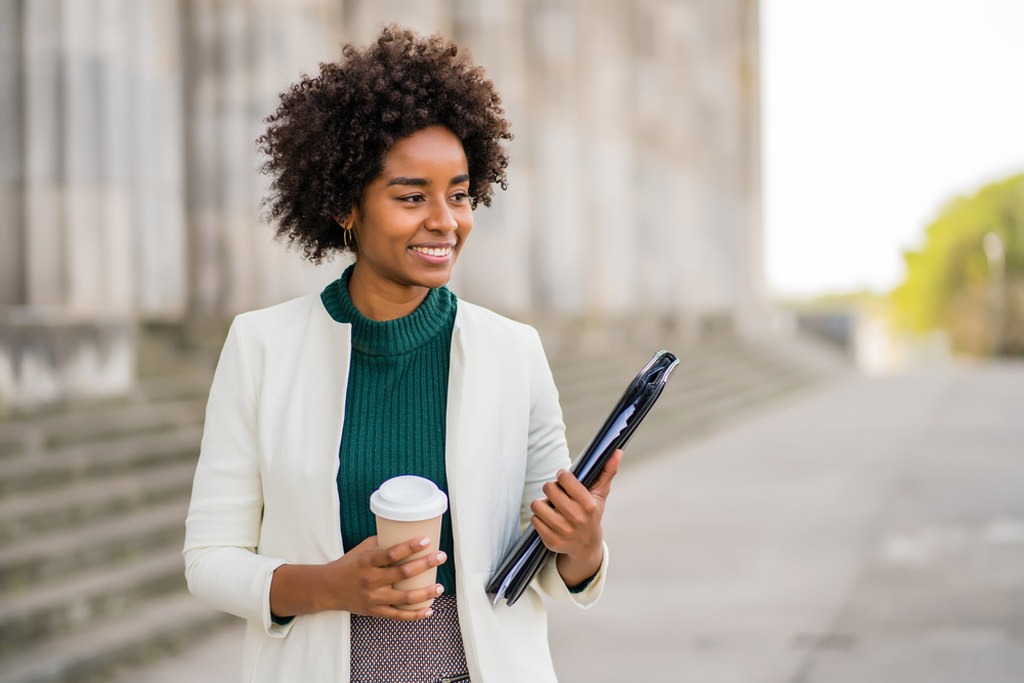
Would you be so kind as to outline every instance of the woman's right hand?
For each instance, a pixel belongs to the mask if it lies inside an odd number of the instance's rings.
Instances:
[[[428,538],[412,539],[384,549],[378,549],[377,536],[371,536],[337,559],[325,565],[325,597],[333,604],[326,609],[342,609],[356,614],[376,616],[402,620],[416,620],[431,616],[432,611],[429,607],[418,610],[399,609],[396,605],[410,605],[426,601],[439,596],[444,591],[440,583],[425,588],[406,591],[395,589],[392,584],[417,575],[446,561],[445,553],[439,552],[395,566],[398,563],[420,552],[431,543]]]
[[[270,591],[271,611],[275,616],[284,617],[330,610],[341,610],[363,615],[383,617],[404,621],[420,620],[433,615],[431,607],[415,610],[400,609],[395,605],[411,605],[438,597],[443,591],[441,584],[406,591],[395,589],[393,584],[438,566],[447,560],[445,553],[439,552],[395,566],[429,545],[429,539],[417,538],[378,550],[376,536],[371,536],[334,561],[320,565],[282,565],[275,570]]]

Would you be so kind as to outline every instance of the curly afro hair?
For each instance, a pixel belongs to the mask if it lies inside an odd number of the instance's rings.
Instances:
[[[445,126],[461,140],[469,165],[471,206],[490,205],[493,183],[506,190],[507,155],[501,141],[512,138],[499,96],[482,68],[471,63],[468,52],[438,35],[426,37],[392,25],[384,29],[375,43],[363,49],[345,44],[340,62],[321,64],[318,77],[305,76],[282,94],[279,109],[266,119],[268,129],[256,142],[268,159],[260,169],[273,178],[266,204],[270,218],[276,225],[277,236],[302,249],[307,258],[317,264],[346,249],[338,223],[344,222],[367,186],[383,171],[384,157],[397,141],[433,124]]]

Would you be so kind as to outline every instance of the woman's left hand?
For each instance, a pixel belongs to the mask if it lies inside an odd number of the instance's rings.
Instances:
[[[617,450],[605,465],[592,489],[588,490],[567,470],[559,471],[555,480],[544,484],[543,490],[548,499],[532,501],[531,509],[534,514],[530,522],[538,532],[546,547],[559,554],[556,561],[559,573],[567,586],[575,586],[587,580],[597,572],[603,559],[603,534],[601,524],[605,503],[610,493],[611,484],[624,452]]]

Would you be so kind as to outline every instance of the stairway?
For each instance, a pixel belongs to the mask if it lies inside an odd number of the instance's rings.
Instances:
[[[103,680],[116,666],[144,661],[179,649],[234,620],[204,606],[185,592],[181,555],[183,523],[200,436],[206,394],[214,362],[216,342],[186,353],[163,334],[141,339],[141,384],[136,396],[0,422],[0,683],[64,683]],[[768,402],[844,371],[841,364],[799,342],[749,344],[732,339],[676,350],[682,361],[660,400],[630,444],[629,458],[652,457],[663,449],[710,432]],[[580,452],[630,380],[655,350],[629,348],[551,359],[561,396],[572,454]]]
[[[185,592],[181,551],[184,518],[195,464],[214,354],[185,354],[161,335],[140,340],[141,385],[133,396],[0,421],[0,683],[76,683],[101,679],[114,663],[137,662],[186,645],[232,619],[201,604]]]
[[[748,416],[752,411],[816,384],[852,371],[846,362],[830,350],[806,339],[776,339],[753,343],[727,337],[696,345],[667,346],[681,359],[661,396],[627,446],[629,459],[655,456],[661,451],[712,433]],[[574,457],[584,449],[628,384],[658,348],[643,349],[632,346],[589,355],[553,359],[552,368],[560,393],[570,453]]]

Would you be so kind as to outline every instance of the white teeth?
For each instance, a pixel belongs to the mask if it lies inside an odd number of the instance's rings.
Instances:
[[[441,257],[449,255],[452,253],[452,247],[446,247],[436,248],[430,247],[411,247],[411,249],[419,253],[423,253],[423,254],[437,257]]]

